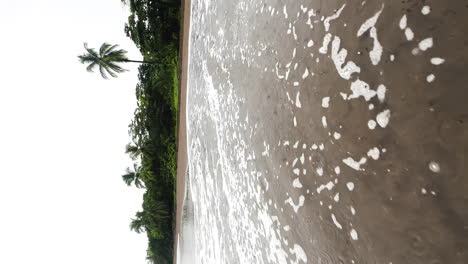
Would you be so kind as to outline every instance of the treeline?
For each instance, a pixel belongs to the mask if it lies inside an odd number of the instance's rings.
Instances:
[[[174,238],[173,229],[175,214],[176,144],[178,101],[178,86],[177,65],[179,41],[180,19],[180,1],[144,0],[129,0],[124,1],[131,11],[125,29],[127,36],[133,40],[143,55],[144,61],[155,62],[142,64],[139,68],[139,81],[136,88],[137,107],[128,131],[133,141],[126,146],[126,151],[135,161],[134,168],[121,177],[129,185],[134,185],[139,188],[145,188],[143,199],[143,211],[137,212],[129,227],[137,232],[146,232],[148,237],[147,259],[154,263],[172,263]]]

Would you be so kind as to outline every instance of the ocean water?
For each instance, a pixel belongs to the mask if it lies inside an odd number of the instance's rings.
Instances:
[[[409,43],[406,16],[414,23],[434,23],[429,15],[410,13],[389,1],[285,1],[279,0],[253,1],[225,1],[193,0],[191,6],[187,100],[187,129],[189,168],[182,226],[178,244],[179,263],[228,264],[246,263],[467,263],[451,261],[438,252],[466,259],[449,243],[433,241],[458,241],[460,246],[467,242],[461,231],[445,221],[447,214],[434,215],[433,212],[445,212],[445,204],[432,202],[442,196],[437,187],[430,191],[421,186],[432,186],[428,173],[439,173],[450,165],[442,163],[445,158],[433,154],[417,161],[409,158],[415,156],[404,142],[422,146],[439,146],[435,139],[420,137],[419,132],[403,125],[408,123],[405,111],[422,113],[435,111],[421,95],[408,96],[418,90],[428,90],[438,72],[430,52],[422,52],[435,45],[431,36],[433,32],[422,27],[413,30],[426,41]],[[426,117],[425,122],[435,128],[443,123]],[[406,131],[403,138],[393,131]],[[424,59],[428,63],[420,64],[416,59]],[[399,99],[401,95],[407,96],[407,102]],[[415,64],[409,63],[408,58],[415,58]],[[416,78],[401,78],[410,75]]]
[[[191,196],[191,188],[189,172],[187,171],[185,178],[185,182],[186,182],[184,199],[183,204],[183,210],[181,224],[181,229],[178,237],[177,238],[177,263],[193,263],[195,257],[195,253],[194,222],[194,217],[193,202]]]
[[[268,166],[259,166],[259,160],[268,161],[268,147],[257,139],[262,137],[258,130],[258,120],[250,120],[246,105],[245,95],[233,84],[228,68],[235,68],[235,63],[242,63],[247,67],[254,60],[253,56],[246,54],[256,51],[255,43],[245,43],[240,32],[232,31],[230,36],[224,35],[222,24],[230,22],[223,21],[221,15],[234,6],[234,17],[238,25],[243,24],[240,19],[250,17],[261,7],[254,2],[220,3],[204,0],[200,1],[194,0],[192,4],[190,43],[189,76],[187,108],[187,124],[189,165],[188,198],[184,207],[183,231],[179,241],[181,263],[299,263],[307,258],[300,245],[290,242],[281,235],[286,231],[279,218],[280,208],[264,195],[270,191],[266,176]]]

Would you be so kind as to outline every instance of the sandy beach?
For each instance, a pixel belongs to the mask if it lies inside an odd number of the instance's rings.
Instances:
[[[176,224],[174,238],[174,259],[173,263],[177,263],[177,239],[180,229],[182,206],[184,196],[185,182],[184,178],[187,167],[187,162],[188,158],[187,153],[186,109],[187,80],[189,36],[190,18],[190,12],[191,0],[182,0],[182,22],[179,63],[179,74],[180,78],[179,87],[179,109],[177,149],[177,168],[176,191]]]
[[[350,2],[338,1],[270,1],[195,1],[185,4],[181,67],[181,79],[178,157],[176,241],[180,232],[182,253],[185,242],[193,241],[195,255],[183,263],[348,263],[468,263],[467,173],[466,82],[460,73],[465,72],[468,50],[468,40],[463,30],[468,20],[461,1],[426,3],[379,1]],[[187,237],[183,206],[184,182],[188,153],[190,157],[190,184],[193,207],[193,240]],[[190,35],[188,29],[190,5]]]

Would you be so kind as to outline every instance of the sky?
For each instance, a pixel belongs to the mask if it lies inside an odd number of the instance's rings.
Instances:
[[[134,91],[137,80],[136,65],[125,65],[129,70],[116,79],[103,80],[98,73],[88,73],[76,57],[84,52],[83,42],[88,42],[90,47],[98,48],[104,41],[118,45],[129,51],[128,58],[137,59],[142,58],[132,41],[126,37],[123,29],[128,13],[127,7],[123,6],[119,0],[86,0],[74,1],[52,0],[34,0],[8,1],[0,1],[0,129],[0,263],[16,264],[21,263],[74,264],[113,263],[145,263],[147,238],[145,234],[137,234],[129,230],[130,218],[141,208],[142,191],[125,185],[120,177],[131,162],[124,152],[125,144],[129,142],[128,129],[136,104]]]

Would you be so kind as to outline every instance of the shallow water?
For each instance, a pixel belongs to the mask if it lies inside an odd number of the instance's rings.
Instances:
[[[192,5],[187,116],[190,187],[184,208],[180,245],[181,263],[457,263],[468,263],[468,206],[466,171],[467,129],[454,121],[461,116],[468,116],[462,99],[466,92],[460,82],[448,83],[461,78],[455,74],[463,71],[467,61],[445,47],[455,44],[446,39],[455,38],[468,41],[462,31],[438,30],[444,9],[462,2],[437,3],[430,14],[420,14],[420,7],[402,2],[382,1],[345,2],[335,1],[221,1],[193,0]],[[439,57],[453,64],[430,64],[431,57]],[[433,48],[417,40],[434,36]],[[461,14],[450,17],[460,25],[467,23]],[[408,40],[405,34],[411,25],[415,40]],[[414,10],[406,15],[409,22],[399,23],[406,10]],[[439,76],[447,82],[436,87]],[[437,77],[426,81],[429,73]]]
[[[178,240],[177,251],[177,263],[192,263],[195,258],[194,250],[195,250],[194,224],[194,217],[193,204],[191,196],[189,173],[186,173],[185,180],[186,186],[185,195],[183,205],[183,210],[181,224],[181,230],[179,234]]]

